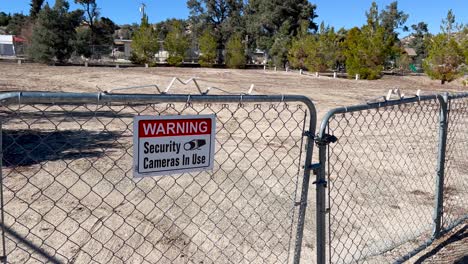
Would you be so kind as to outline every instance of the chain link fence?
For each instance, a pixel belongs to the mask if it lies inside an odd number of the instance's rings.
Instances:
[[[465,220],[468,219],[468,160],[467,156],[468,152],[468,95],[454,95],[448,97],[448,109],[447,113],[448,117],[447,138],[447,145],[445,161],[444,189],[443,202],[442,229],[447,230]]]
[[[13,95],[1,105],[3,165],[3,252],[8,263],[139,263],[285,263],[299,260],[303,230],[309,171],[302,166],[311,158],[312,148],[304,134],[304,130],[315,129],[315,111],[312,104],[307,98],[298,96],[221,96],[133,95],[22,93]],[[215,163],[213,171],[190,173],[171,176],[132,178],[132,155],[133,117],[141,115],[187,115],[216,114],[216,132]]]
[[[325,181],[324,188],[327,192],[326,200],[322,205],[318,205],[318,230],[322,225],[328,233],[318,234],[318,244],[325,244],[318,256],[318,262],[323,263],[327,257],[328,263],[384,263],[405,261],[431,243],[445,232],[465,220],[468,215],[468,176],[466,152],[468,139],[466,135],[468,120],[468,99],[463,95],[448,96],[434,95],[387,101],[336,109],[329,112],[323,121],[319,135],[320,161],[327,166],[321,170]]]
[[[437,99],[429,100],[333,115],[328,124],[329,134],[336,136],[339,141],[329,145],[329,166],[328,175],[329,187],[328,196],[330,212],[329,217],[329,231],[330,263],[340,263],[361,262],[387,251],[407,241],[418,237],[423,234],[430,235],[432,226],[432,216],[434,204],[434,175],[437,163],[437,142],[439,107]]]
[[[315,230],[316,247],[309,243],[304,247],[317,252],[317,263],[383,263],[404,261],[468,218],[468,176],[467,163],[468,94],[420,96],[334,109],[324,117],[318,136],[314,137],[316,119],[315,108],[310,100],[301,96],[205,95],[162,95],[38,93],[25,92],[1,94],[2,164],[2,261],[12,263],[70,262],[91,263],[299,263],[301,254],[307,204],[313,201],[308,195],[310,172],[314,171],[317,177],[313,183],[316,188],[316,221],[308,221],[306,230]],[[171,176],[132,178],[132,142],[134,117],[144,115],[203,115],[216,114],[215,164],[213,171],[187,173]],[[314,140],[319,149],[319,164],[311,164]]]

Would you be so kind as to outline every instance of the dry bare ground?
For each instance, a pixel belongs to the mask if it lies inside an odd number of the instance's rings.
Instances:
[[[3,129],[10,131],[10,145],[19,140],[27,140],[30,145],[47,143],[61,149],[61,155],[43,146],[37,153],[27,152],[31,159],[25,161],[17,156],[6,169],[6,200],[11,209],[6,222],[25,234],[33,230],[28,239],[41,244],[39,237],[48,237],[46,248],[60,259],[67,259],[80,263],[91,262],[138,263],[147,258],[164,262],[193,263],[250,262],[282,262],[290,258],[289,234],[296,224],[287,220],[297,213],[292,205],[296,200],[297,187],[301,185],[300,179],[295,179],[302,160],[298,159],[301,151],[301,131],[305,118],[302,110],[294,107],[275,112],[267,108],[259,109],[252,105],[243,110],[236,107],[227,110],[220,106],[213,110],[202,106],[186,110],[182,104],[169,107],[165,106],[122,108],[118,106],[97,108],[57,106],[21,109],[27,114],[4,124]],[[385,95],[389,89],[398,88],[411,97],[420,88],[423,94],[444,91],[460,91],[464,89],[458,81],[444,86],[423,76],[401,77],[388,76],[376,81],[360,81],[307,76],[292,73],[257,70],[194,69],[190,68],[113,68],[53,67],[31,64],[0,64],[0,89],[4,91],[40,91],[95,92],[122,87],[156,84],[164,89],[174,76],[186,79],[197,76],[202,87],[214,86],[233,93],[247,92],[251,83],[255,85],[254,94],[301,94],[312,98],[318,111],[319,120],[330,108],[366,102]],[[214,113],[218,113],[219,125],[217,160],[219,164],[216,179],[206,173],[197,174],[195,179],[190,176],[157,180],[144,179],[135,183],[131,178],[131,118],[136,114]],[[313,260],[315,247],[315,192],[310,191],[303,247],[304,263]],[[412,193],[423,211],[431,210],[432,198],[419,193]],[[12,262],[32,261],[24,251],[16,250],[14,255],[10,257]],[[196,88],[176,85],[171,93],[197,93]],[[408,199],[394,205],[402,208],[415,200]],[[186,200],[195,200],[196,207],[183,207]],[[153,93],[155,89],[145,88],[134,92]],[[356,148],[358,155],[365,153],[366,149]],[[79,127],[83,134],[69,132]],[[421,165],[421,172],[432,169]],[[36,129],[36,133],[26,134],[29,129]],[[407,152],[397,149],[395,155]],[[406,185],[407,193],[415,191]],[[27,209],[28,202],[32,205],[33,211]],[[232,250],[230,243],[238,247]],[[93,111],[99,114],[86,115]],[[120,117],[115,119],[109,113]],[[60,114],[65,110],[70,114]]]
[[[456,228],[451,232],[442,238],[436,241],[428,248],[422,252],[411,259],[411,263],[420,264],[424,263],[445,264],[464,264],[468,263],[468,223],[465,223]]]

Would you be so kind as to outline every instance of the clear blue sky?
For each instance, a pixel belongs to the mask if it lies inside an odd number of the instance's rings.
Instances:
[[[108,17],[119,24],[139,22],[140,15],[138,9],[140,4],[144,1],[147,6],[147,12],[151,22],[156,22],[170,18],[187,18],[189,14],[186,4],[186,0],[97,0],[98,5],[101,9],[102,16]],[[429,24],[429,28],[432,33],[439,32],[440,23],[447,13],[450,8],[454,10],[458,23],[468,23],[468,3],[464,0],[399,0],[399,8],[403,10],[410,15],[407,24],[409,26],[420,21],[424,21]],[[318,23],[322,21],[338,28],[342,27],[349,28],[355,26],[359,26],[365,23],[365,12],[371,5],[371,0],[318,0],[310,1],[317,5]],[[29,6],[30,0],[0,0],[0,11],[8,13],[22,12],[26,14],[29,13]],[[378,0],[377,3],[380,10],[393,1],[391,0]],[[72,1],[74,0],[69,0],[72,9],[78,8]],[[55,0],[47,0],[50,4],[54,4]]]

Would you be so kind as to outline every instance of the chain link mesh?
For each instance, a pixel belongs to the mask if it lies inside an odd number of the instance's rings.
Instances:
[[[448,112],[448,127],[444,186],[444,208],[442,218],[442,227],[445,229],[449,228],[464,218],[468,217],[468,161],[467,157],[468,151],[468,139],[467,135],[468,127],[468,97],[457,98],[449,99]]]
[[[437,155],[440,105],[436,99],[334,115],[328,122],[328,133],[337,137],[338,141],[329,145],[328,169],[329,175],[329,263],[386,262],[398,256],[391,256],[377,261],[374,257],[378,256],[416,238],[430,236],[432,231],[435,193],[435,174],[437,163]]]
[[[273,104],[172,104],[163,104],[129,105],[21,105],[3,106],[1,110],[3,146],[3,177],[5,226],[61,262],[92,263],[283,263],[292,260],[300,190],[302,182],[303,149],[303,130],[308,118],[305,105]],[[134,115],[214,114],[217,118],[214,172],[187,173],[179,175],[136,179],[132,177],[132,124]],[[44,263],[44,258],[11,236],[6,236],[6,251],[9,263]]]

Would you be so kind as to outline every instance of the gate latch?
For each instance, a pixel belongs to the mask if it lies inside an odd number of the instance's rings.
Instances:
[[[315,141],[317,145],[327,145],[331,143],[334,143],[338,141],[338,138],[336,136],[327,134],[324,134],[323,137],[316,137]]]

